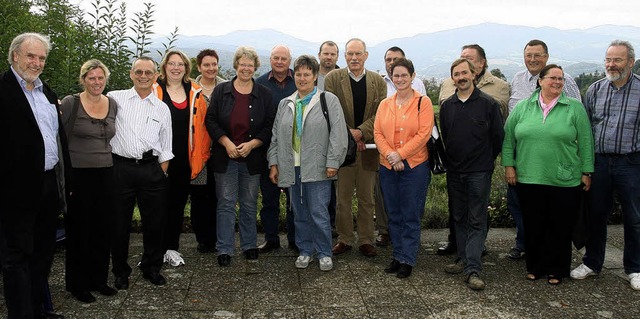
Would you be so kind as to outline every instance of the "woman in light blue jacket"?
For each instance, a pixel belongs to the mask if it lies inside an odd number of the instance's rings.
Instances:
[[[301,252],[295,263],[297,268],[306,268],[313,259],[314,254],[319,259],[320,269],[326,271],[333,269],[331,246],[332,242],[328,206],[331,196],[331,182],[337,178],[337,172],[346,155],[347,147],[347,132],[342,108],[337,97],[331,93],[318,90],[315,84],[320,66],[314,56],[304,55],[297,58],[294,63],[294,78],[297,89],[292,95],[281,100],[279,104],[272,132],[272,138],[268,153],[268,158],[270,169],[270,180],[280,187],[289,187],[291,204],[294,214],[294,221],[296,232],[296,244]],[[321,102],[321,94],[326,98],[327,118],[323,112]]]

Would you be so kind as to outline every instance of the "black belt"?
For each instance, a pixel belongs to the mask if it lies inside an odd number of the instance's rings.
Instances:
[[[617,158],[624,157],[634,156],[638,154],[639,152],[633,152],[631,153],[620,154],[618,153],[595,153],[597,154],[609,157]]]
[[[144,157],[141,159],[129,158],[120,156],[114,153],[112,154],[114,159],[119,161],[140,165],[151,163],[155,161],[156,163],[158,160],[158,156],[154,156]]]

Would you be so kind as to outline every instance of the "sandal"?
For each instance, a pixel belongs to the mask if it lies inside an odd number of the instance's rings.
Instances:
[[[528,273],[525,278],[528,280],[533,281],[537,280],[538,278],[535,274],[531,273]]]
[[[551,285],[558,285],[562,282],[562,278],[561,277],[557,277],[553,275],[548,275],[547,278],[548,283]]]

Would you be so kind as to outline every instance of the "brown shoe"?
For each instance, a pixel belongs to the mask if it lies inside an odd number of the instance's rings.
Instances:
[[[379,234],[376,238],[376,246],[383,247],[388,246],[389,244],[389,235],[387,234]]]
[[[335,255],[338,255],[346,252],[352,249],[352,246],[346,244],[342,242],[338,242],[332,249],[332,253]]]
[[[359,250],[364,256],[369,257],[373,257],[377,256],[377,252],[375,247],[373,245],[369,244],[364,244],[359,247]]]

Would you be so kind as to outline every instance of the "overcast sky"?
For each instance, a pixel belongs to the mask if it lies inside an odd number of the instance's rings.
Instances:
[[[342,44],[351,37],[358,37],[372,45],[391,39],[473,25],[486,22],[537,27],[553,27],[564,30],[571,29],[582,29],[605,24],[640,26],[640,1],[636,0],[473,0],[314,0],[120,0],[127,3],[128,16],[144,10],[143,2],[155,3],[155,24],[153,31],[158,35],[168,35],[177,26],[181,35],[222,35],[238,30],[253,30],[270,28],[307,41],[320,42],[330,39]],[[92,11],[91,3],[97,0],[69,0],[79,5],[86,11]]]

